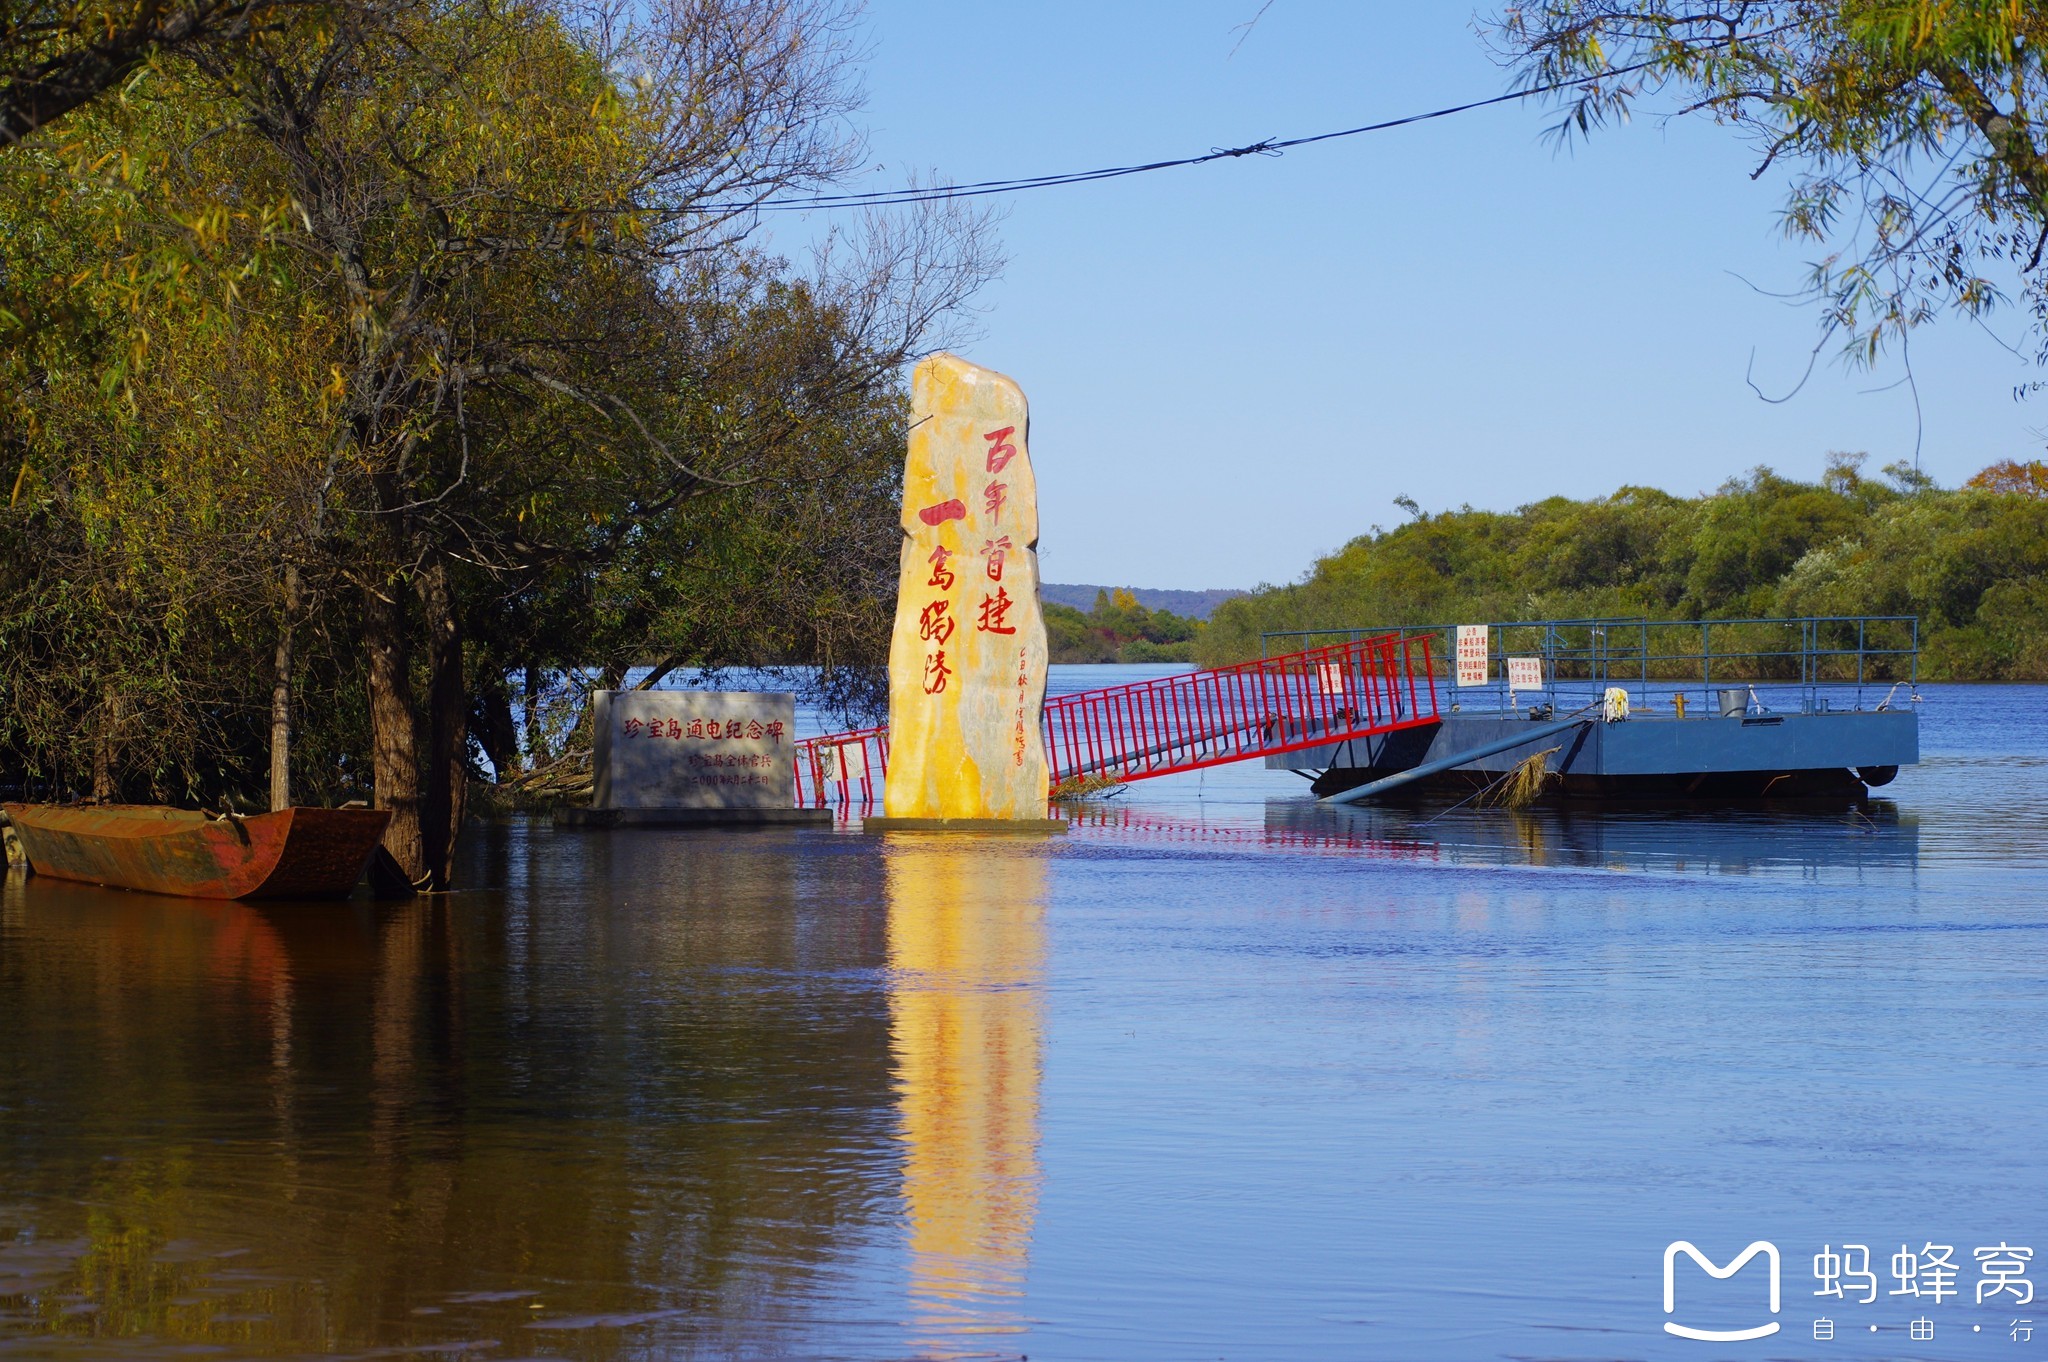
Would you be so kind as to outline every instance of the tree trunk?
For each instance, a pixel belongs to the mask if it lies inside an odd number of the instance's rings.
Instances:
[[[551,755],[544,749],[541,727],[539,704],[543,673],[539,667],[529,664],[524,668],[522,698],[525,756],[525,765],[538,766]]]
[[[421,811],[422,847],[430,888],[439,892],[453,886],[456,848],[466,802],[468,767],[468,705],[463,666],[462,636],[446,560],[437,559],[417,578],[429,647],[428,748]]]
[[[293,670],[293,621],[298,605],[298,569],[290,564],[284,572],[284,608],[280,621],[274,663],[271,711],[270,764],[270,808],[274,812],[290,808],[291,689]]]
[[[524,770],[518,728],[514,718],[507,677],[501,673],[480,671],[476,701],[471,717],[473,732],[500,783]]]
[[[93,785],[92,798],[97,802],[111,802],[117,793],[113,774],[116,755],[116,733],[121,717],[121,702],[118,693],[110,686],[104,688],[100,720],[95,726],[92,771]]]
[[[374,807],[390,809],[394,814],[382,841],[406,876],[416,884],[424,880],[426,868],[421,832],[420,787],[403,596],[393,589],[389,597],[372,588],[365,596],[364,637],[369,654],[369,704],[372,734]]]

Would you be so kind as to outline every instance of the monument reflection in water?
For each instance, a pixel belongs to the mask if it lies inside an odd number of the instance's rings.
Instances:
[[[1038,1156],[1044,957],[1045,863],[1035,847],[990,850],[983,840],[894,833],[888,855],[890,995],[902,1125],[904,1201],[908,1219],[915,1343],[935,1348],[968,1335],[1022,1331],[1020,1305],[1039,1188]]]

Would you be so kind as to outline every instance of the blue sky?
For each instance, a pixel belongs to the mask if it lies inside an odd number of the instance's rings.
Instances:
[[[1828,363],[1792,402],[1770,406],[1745,385],[1748,366],[1772,390],[1796,380],[1816,335],[1813,315],[1754,291],[1795,287],[1812,252],[1775,231],[1782,180],[1751,181],[1747,148],[1708,123],[1641,118],[1560,154],[1541,136],[1555,112],[1529,102],[1296,151],[1011,197],[1000,229],[1009,260],[968,356],[1017,377],[1030,397],[1047,579],[1193,588],[1290,581],[1359,532],[1403,519],[1391,498],[1505,510],[1555,493],[1590,497],[1630,482],[1696,494],[1760,463],[1811,479],[1831,449],[1868,451],[1872,468],[1914,454],[1914,409],[1898,364],[1871,374]],[[968,181],[1156,159],[1345,127],[1498,93],[1508,87],[1461,4],[1277,0],[1247,37],[1236,32],[1261,0],[1000,4],[875,0],[868,12],[867,112],[876,171],[861,187],[893,188],[912,170]],[[1914,338],[1924,469],[1948,486],[2000,457],[2039,457],[2048,399],[2012,400],[2033,371],[1969,321],[1945,319]],[[2011,340],[2021,333],[2011,316],[1992,329]]]

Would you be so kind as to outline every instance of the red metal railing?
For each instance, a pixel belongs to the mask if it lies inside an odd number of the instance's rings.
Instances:
[[[806,739],[795,744],[796,807],[822,807],[828,804],[872,806],[881,794],[881,781],[886,772],[888,753],[888,733],[885,725],[843,733]]]
[[[1178,674],[1049,699],[1044,705],[1042,730],[1054,783],[1098,775],[1126,782],[1292,751],[1434,723],[1439,716],[1429,636],[1384,635],[1230,666]],[[795,746],[797,805],[872,805],[880,793],[888,756],[888,730],[880,727],[804,740]]]
[[[1427,637],[1408,640],[1390,635],[1218,668],[1180,674],[1048,700],[1044,713],[1048,755],[1054,782],[1100,774],[1130,781],[1286,752],[1435,722],[1439,719]]]

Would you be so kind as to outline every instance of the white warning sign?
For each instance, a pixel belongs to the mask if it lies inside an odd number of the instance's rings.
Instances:
[[[1461,687],[1487,685],[1490,680],[1489,632],[1487,625],[1461,625],[1456,627],[1456,684]]]

